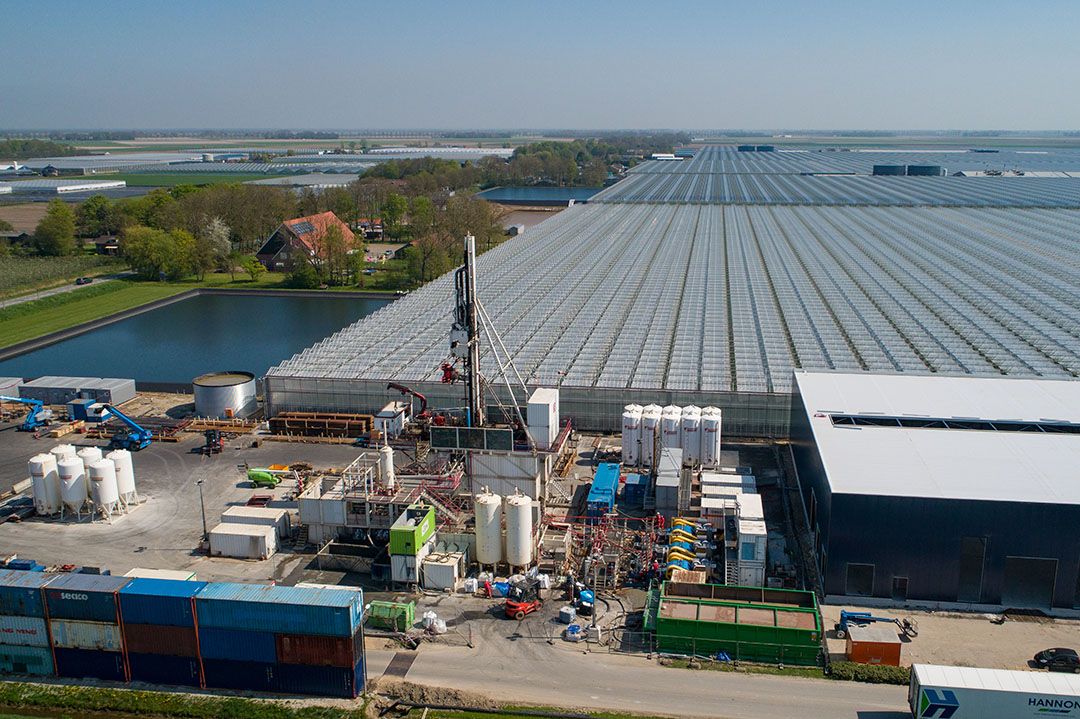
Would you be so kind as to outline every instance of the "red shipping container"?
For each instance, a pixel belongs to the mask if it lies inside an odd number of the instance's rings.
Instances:
[[[129,653],[150,654],[184,657],[197,657],[199,652],[195,629],[191,627],[139,624],[125,624],[123,628],[126,649]]]
[[[315,666],[329,666],[350,669],[354,667],[357,659],[355,645],[352,638],[324,636],[286,634],[279,634],[275,636],[278,662],[284,664]]]
[[[900,666],[902,644],[894,625],[875,625],[863,626],[849,625],[849,634],[846,641],[846,653],[849,661],[866,664],[878,664],[896,666]]]

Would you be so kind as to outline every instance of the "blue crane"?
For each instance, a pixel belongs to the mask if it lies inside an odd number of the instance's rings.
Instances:
[[[47,425],[52,418],[52,411],[45,408],[44,403],[40,400],[16,397],[4,396],[0,396],[0,401],[17,403],[27,405],[29,409],[27,416],[19,427],[20,431],[33,431],[42,426]]]
[[[118,428],[112,437],[110,445],[114,448],[122,448],[131,451],[138,451],[150,445],[153,438],[152,432],[142,427],[115,407],[108,404],[103,404],[101,414],[102,421],[113,415],[126,426]]]

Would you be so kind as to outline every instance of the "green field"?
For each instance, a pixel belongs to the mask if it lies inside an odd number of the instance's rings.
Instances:
[[[224,173],[220,172],[202,173],[187,172],[181,173],[121,173],[104,175],[103,179],[125,181],[129,187],[172,187],[178,185],[194,185],[227,184],[239,183],[254,180],[268,179],[283,176],[276,174],[250,173]]]
[[[94,276],[118,271],[124,269],[124,265],[118,258],[86,254],[72,256],[47,258],[39,257],[0,256],[0,298],[12,297],[38,290],[51,288],[65,284],[81,276]]]

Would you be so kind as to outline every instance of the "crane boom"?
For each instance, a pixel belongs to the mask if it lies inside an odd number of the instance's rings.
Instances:
[[[142,427],[132,419],[110,404],[104,404],[101,413],[102,421],[110,416],[114,416],[124,424],[126,428],[121,428],[113,435],[111,443],[114,448],[122,448],[131,451],[137,451],[150,445],[153,438],[152,432]]]
[[[30,408],[26,417],[19,427],[20,431],[33,431],[42,426],[46,425],[52,418],[52,414],[51,410],[46,409],[43,402],[35,399],[6,396],[0,396],[0,401],[17,403],[26,405]]]

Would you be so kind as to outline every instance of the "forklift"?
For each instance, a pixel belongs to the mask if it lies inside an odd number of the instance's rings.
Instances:
[[[216,429],[209,429],[204,432],[205,443],[202,448],[202,453],[208,456],[221,453],[224,449],[225,441],[221,431]]]
[[[520,621],[530,614],[540,609],[543,603],[540,597],[540,581],[536,578],[526,578],[510,585],[505,602],[505,613],[507,617]]]

